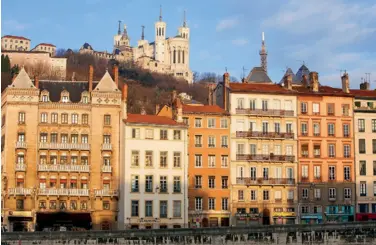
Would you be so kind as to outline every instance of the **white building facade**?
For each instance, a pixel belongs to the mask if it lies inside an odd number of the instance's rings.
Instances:
[[[186,227],[188,222],[188,191],[187,187],[188,165],[187,147],[188,143],[187,138],[187,126],[165,117],[153,115],[144,115],[128,114],[123,125],[123,145],[120,183],[121,187],[121,195],[119,221],[119,229],[130,228],[135,229],[180,228]]]

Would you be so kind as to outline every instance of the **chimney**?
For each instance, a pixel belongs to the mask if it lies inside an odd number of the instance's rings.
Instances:
[[[39,80],[38,76],[34,76],[34,81],[36,89],[37,88],[39,88]]]
[[[123,84],[122,93],[122,101],[123,99],[122,103],[123,107],[122,106],[123,119],[127,119],[127,98],[128,86],[127,84]]]
[[[212,84],[209,84],[208,87],[208,103],[209,105],[213,105],[213,91]]]
[[[177,114],[175,118],[176,118],[175,120],[180,123],[183,122],[183,113],[182,104],[180,100],[180,98],[177,98],[176,102],[176,106]]]
[[[144,105],[143,107],[142,105],[140,114],[142,115],[146,115],[146,111]]]
[[[115,65],[113,67],[113,73],[114,79],[116,86],[117,87],[118,87],[119,75],[118,71],[118,67],[119,66]]]
[[[284,87],[289,90],[292,90],[292,74],[287,74],[289,75],[285,75],[284,80]]]
[[[345,72],[343,76],[341,77],[342,83],[342,90],[344,93],[348,93],[350,92],[349,89],[349,78],[348,73]]]
[[[160,110],[160,105],[158,104],[156,104],[156,110],[155,114],[157,115]]]
[[[94,74],[93,66],[91,65],[89,65],[89,92],[92,92],[93,84],[93,72]]]
[[[318,74],[317,72],[311,72],[309,73],[310,81],[310,90],[313,92],[317,92],[319,91],[319,87]]]
[[[305,88],[307,88],[309,84],[308,81],[307,75],[305,73],[302,77],[302,83]]]
[[[177,96],[177,91],[175,90],[172,91],[172,96],[171,100],[173,101],[171,101],[173,104]]]
[[[72,77],[71,80],[72,78],[72,82],[76,80],[75,77],[75,72],[72,73]]]
[[[364,82],[360,84],[360,89],[363,90],[370,90],[370,83],[365,80]]]
[[[230,81],[229,80],[229,73],[225,72],[227,73],[224,73],[223,78],[223,107],[227,112],[228,108],[228,94],[227,89],[229,86]]]

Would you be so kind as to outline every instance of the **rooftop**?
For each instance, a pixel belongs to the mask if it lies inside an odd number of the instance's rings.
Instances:
[[[123,121],[126,123],[148,124],[162,125],[173,126],[185,126],[185,124],[176,122],[176,121],[167,117],[154,115],[150,115],[132,114],[128,114],[126,119]]]
[[[47,43],[41,43],[35,46],[46,46],[57,47],[55,45]]]
[[[254,67],[250,72],[246,79],[245,78],[246,82],[253,83],[272,83],[272,81],[262,67]]]
[[[20,36],[6,35],[1,38],[11,38],[16,39],[29,40],[30,42],[30,39]]]
[[[183,104],[183,113],[185,114],[189,113],[194,114],[226,114],[226,111],[218,106],[216,105],[187,105]]]
[[[294,94],[295,92],[296,91],[291,91],[277,84],[269,83],[264,84],[258,83],[230,83],[230,86],[231,92],[240,93],[238,92],[249,93],[264,93],[279,94],[283,93],[284,94]]]
[[[350,93],[353,95],[357,98],[371,98],[376,99],[376,90],[364,90],[356,89],[352,89],[351,88]]]

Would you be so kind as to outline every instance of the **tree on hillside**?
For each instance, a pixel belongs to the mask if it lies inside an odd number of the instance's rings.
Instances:
[[[6,56],[2,55],[1,55],[1,72],[10,72],[11,68],[10,60],[7,54]]]
[[[11,75],[11,77],[13,77],[19,73],[20,69],[18,65],[14,65],[11,69],[10,71]]]

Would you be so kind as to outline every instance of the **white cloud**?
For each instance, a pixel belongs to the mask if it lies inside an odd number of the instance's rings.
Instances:
[[[6,29],[8,31],[20,31],[25,30],[28,26],[28,24],[21,23],[16,20],[7,20],[5,21],[4,22],[4,29]]]
[[[244,38],[238,38],[234,39],[231,41],[233,45],[239,46],[243,46],[247,44],[248,44],[248,40]]]
[[[239,24],[239,18],[237,17],[232,17],[228,18],[225,19],[221,20],[220,20],[216,27],[216,31],[220,32],[221,31],[228,29],[230,29],[234,27]]]

